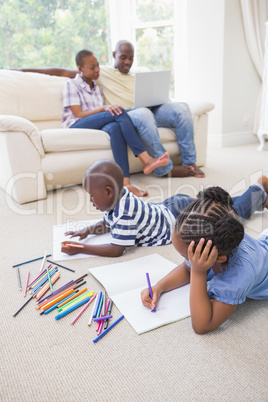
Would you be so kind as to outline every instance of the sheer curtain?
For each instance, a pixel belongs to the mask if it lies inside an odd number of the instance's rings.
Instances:
[[[265,42],[265,23],[268,19],[268,0],[240,0],[243,21],[246,40],[249,52],[253,63],[261,81],[263,80],[264,62]],[[262,108],[263,90],[263,82],[260,87],[259,94],[257,102],[253,129],[253,133],[257,134],[261,124],[263,107]],[[268,104],[267,106],[267,113],[268,111]]]

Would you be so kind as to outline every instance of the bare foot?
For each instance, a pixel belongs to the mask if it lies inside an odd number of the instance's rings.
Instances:
[[[178,177],[185,177],[194,176],[195,174],[195,169],[191,166],[184,165],[181,165],[177,166],[173,166],[172,170],[165,176]]]
[[[155,169],[158,167],[162,166],[166,166],[168,163],[169,156],[168,152],[166,152],[160,157],[158,159],[150,157],[146,161],[142,161],[144,174],[149,174]]]
[[[136,196],[140,197],[144,196],[148,196],[149,194],[147,190],[140,190],[134,186],[130,184],[125,186],[128,188],[129,192],[133,193]]]
[[[189,165],[191,166],[195,169],[195,173],[194,176],[198,178],[204,178],[205,176],[204,172],[194,163]]]
[[[257,181],[259,183],[263,186],[268,196],[268,177],[263,175],[264,176],[260,176]],[[267,198],[267,203],[265,205],[266,208],[268,208],[268,200]]]

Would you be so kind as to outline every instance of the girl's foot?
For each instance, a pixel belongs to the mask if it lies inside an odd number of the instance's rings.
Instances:
[[[169,156],[168,152],[167,152],[157,159],[149,156],[141,159],[140,157],[143,167],[144,174],[149,174],[155,169],[158,167],[162,166],[166,166],[168,163]],[[141,156],[142,154],[138,155]]]

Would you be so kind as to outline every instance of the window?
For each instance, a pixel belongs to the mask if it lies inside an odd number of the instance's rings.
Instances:
[[[75,68],[75,53],[84,48],[93,50],[102,65],[110,62],[107,56],[111,54],[108,0],[0,0],[1,11],[0,16],[0,68],[45,67],[60,67]]]

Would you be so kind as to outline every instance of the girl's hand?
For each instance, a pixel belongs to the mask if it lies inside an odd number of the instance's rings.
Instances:
[[[202,249],[204,245],[205,239],[201,238],[197,246],[195,251],[193,251],[194,246],[195,242],[193,240],[190,244],[188,248],[188,254],[189,260],[191,264],[191,268],[197,272],[203,273],[209,270],[215,263],[217,259],[218,255],[218,251],[216,246],[214,246],[211,251],[212,244],[212,240],[208,240],[202,252]]]
[[[122,111],[123,107],[116,105],[105,105],[104,108],[105,111],[109,111],[111,114],[112,115],[116,114],[117,115],[123,114],[122,113]]]
[[[81,253],[81,250],[84,250],[81,247],[81,243],[79,243],[71,241],[66,241],[61,243],[61,251],[69,255],[73,255],[79,253]],[[68,246],[68,244],[70,244],[73,246]]]
[[[155,309],[159,298],[160,294],[156,287],[152,287],[153,297],[153,299],[151,299],[149,290],[148,288],[144,289],[141,293],[141,299],[144,306],[151,309]]]

